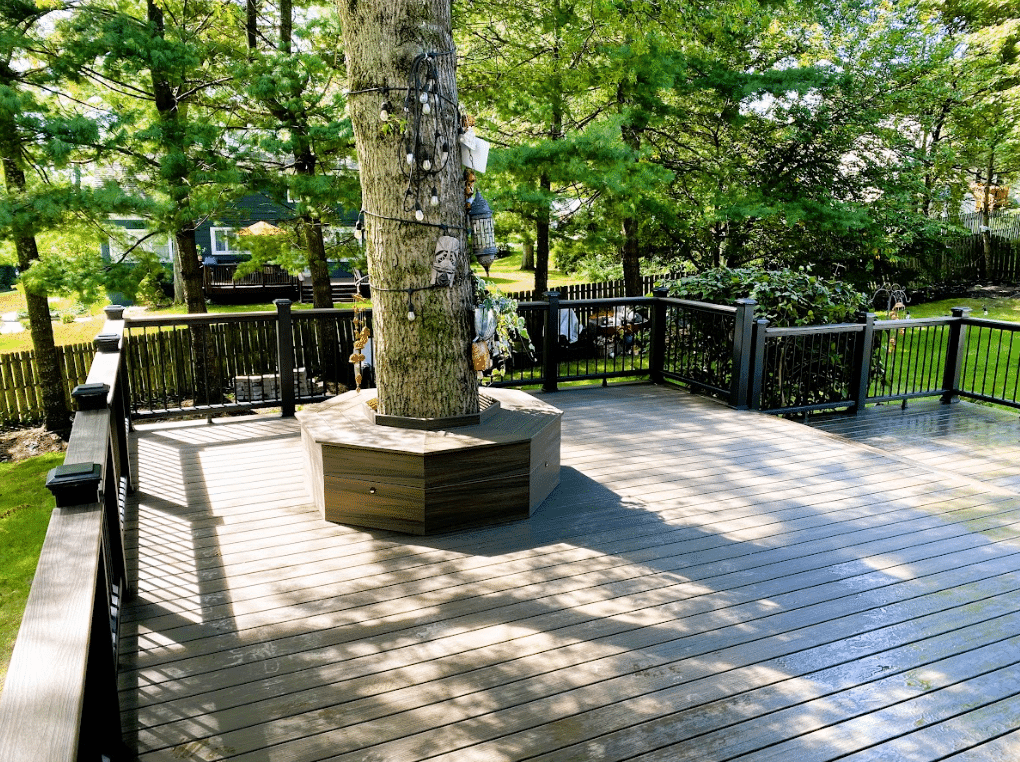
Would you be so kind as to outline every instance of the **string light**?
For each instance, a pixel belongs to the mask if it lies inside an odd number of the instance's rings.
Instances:
[[[404,102],[407,114],[402,142],[407,183],[403,210],[412,213],[418,222],[424,222],[426,206],[439,207],[436,177],[445,170],[450,159],[450,141],[443,136],[452,134],[461,120],[457,104],[446,97],[440,84],[437,60],[440,56],[455,55],[455,50],[440,53],[428,52],[417,55],[411,65]]]

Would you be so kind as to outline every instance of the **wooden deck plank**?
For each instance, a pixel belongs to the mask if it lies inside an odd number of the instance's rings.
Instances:
[[[415,610],[427,611],[432,599],[420,586],[409,592],[401,587],[391,586],[390,595],[379,596],[379,590],[373,590],[371,595],[352,598],[347,594],[331,599],[318,598],[313,607],[319,622],[326,623],[325,614],[348,610],[347,618],[371,620],[377,611],[389,611],[388,616],[406,615]],[[690,565],[688,557],[691,548],[683,545],[677,550],[671,543],[662,551],[642,554],[642,562],[654,561],[659,572],[682,570],[687,580],[713,580],[716,587],[735,584],[741,577],[736,574],[718,574],[727,557],[723,554],[701,555],[701,569]],[[884,527],[873,535],[877,542],[872,548],[881,552],[868,561],[870,569],[892,564],[889,548],[897,548],[899,559],[906,558],[894,538],[898,536],[913,543],[907,550],[920,551],[927,555],[944,554],[952,550],[953,530],[949,527],[944,534],[950,541],[938,544],[939,535],[930,531],[924,544],[918,544],[911,538],[919,529],[919,524],[910,524],[890,536],[888,527]],[[536,592],[555,590],[557,584],[570,589],[582,588],[586,580],[585,568],[596,568],[587,576],[600,581],[611,573],[615,583],[646,574],[642,567],[631,565],[618,565],[614,567],[579,567],[576,561],[555,571],[559,578],[546,569]],[[845,536],[829,545],[799,543],[810,561],[794,567],[790,565],[798,560],[797,555],[786,549],[780,554],[774,554],[771,565],[780,576],[791,576],[803,569],[823,569],[832,564],[831,558],[819,556],[827,550],[837,550],[847,542]],[[478,610],[486,610],[484,596],[517,588],[528,595],[527,584],[522,588],[520,576],[504,576],[485,581],[473,580],[469,585],[460,585],[471,604]],[[287,607],[261,610],[267,615],[264,624],[273,624],[282,620],[297,624],[304,612],[290,599]],[[741,575],[762,579],[768,579],[769,560],[762,555],[756,563],[744,559]],[[449,583],[456,581],[450,577],[445,585],[433,586],[432,597],[446,602],[445,615],[451,615],[449,608],[457,599]],[[1006,523],[1016,523],[1018,518],[1016,512],[987,519],[990,531]],[[954,538],[967,538],[966,527],[958,527]],[[183,642],[189,639],[179,629],[175,634],[175,641]],[[203,653],[205,643],[189,649],[193,655]],[[867,549],[857,542],[857,553],[867,559]],[[276,625],[275,632],[281,636],[287,632],[287,628]],[[144,663],[150,663],[149,655],[140,653],[139,658]],[[196,636],[202,637],[204,626],[195,626]],[[203,612],[207,622],[215,611],[208,609]],[[647,578],[644,583],[652,586],[652,578]],[[234,617],[240,617],[240,612],[235,608]],[[848,567],[841,567],[840,572],[848,572]]]
[[[1003,466],[967,459],[960,472],[946,472],[964,433],[991,436],[994,427],[940,425],[953,435],[950,458],[912,463],[906,455],[776,419],[728,410],[708,400],[649,386],[563,392],[549,399],[564,409],[562,484],[528,522],[424,539],[352,529],[318,522],[300,485],[266,474],[300,462],[293,423],[261,416],[218,423],[144,427],[137,441],[143,481],[134,508],[140,547],[130,552],[139,574],[139,595],[127,614],[122,694],[128,738],[144,759],[316,760],[320,759],[469,760],[684,758],[713,733],[750,761],[774,743],[820,750],[871,715],[900,734],[875,732],[841,754],[928,746],[955,734],[943,752],[1005,747],[1017,723],[1012,696],[994,692],[991,680],[1009,684],[1020,587],[1020,498]],[[915,729],[908,708],[954,706],[989,688],[971,726],[945,711]],[[916,679],[915,694],[900,699],[875,699],[877,688]],[[1002,453],[1010,446],[1008,431],[994,434]],[[976,742],[970,727],[987,728]]]

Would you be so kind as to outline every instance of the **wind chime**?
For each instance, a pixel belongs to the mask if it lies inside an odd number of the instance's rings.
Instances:
[[[366,359],[364,352],[371,335],[371,331],[367,324],[362,303],[366,300],[358,294],[354,294],[354,311],[352,323],[354,335],[354,350],[348,359],[354,365],[356,389],[360,393],[363,377],[363,366]]]

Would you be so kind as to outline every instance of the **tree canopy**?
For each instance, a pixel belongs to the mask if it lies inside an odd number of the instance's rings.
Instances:
[[[668,3],[653,0],[497,0],[453,6],[461,107],[492,146],[489,168],[477,181],[496,213],[499,237],[535,248],[536,286],[543,289],[550,256],[566,269],[586,257],[617,262],[630,281],[651,261],[689,271],[724,265],[795,266],[811,262],[819,273],[874,280],[943,249],[940,239],[966,199],[990,197],[1020,173],[1018,18],[1017,0],[732,0]],[[295,226],[310,263],[326,255],[317,238],[333,210],[359,206],[338,12],[313,0],[278,5],[136,0],[85,0],[60,8],[51,23],[34,24],[52,5],[25,1],[8,5],[2,32],[9,48],[7,71],[33,60],[9,100],[24,136],[32,205],[9,194],[0,208],[0,231],[9,241],[27,216],[35,230],[53,229],[89,218],[94,228],[130,200],[152,228],[174,237],[190,268],[196,224],[222,215],[230,200],[257,188],[297,200]]]

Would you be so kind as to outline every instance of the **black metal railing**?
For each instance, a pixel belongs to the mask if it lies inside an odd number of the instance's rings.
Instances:
[[[668,298],[659,290],[652,297],[560,300],[557,292],[547,292],[543,301],[523,302],[518,305],[533,344],[516,342],[509,357],[497,358],[500,370],[489,375],[488,384],[555,391],[561,383],[641,379],[673,383],[722,399],[735,408],[749,408],[780,414],[842,409],[857,411],[871,404],[938,396],[947,400],[963,397],[1019,407],[1020,324],[973,319],[963,309],[941,318],[877,320],[875,314],[862,314],[858,323],[777,328],[755,318],[753,299],[722,305]],[[288,300],[278,300],[276,312],[140,318],[127,321],[125,355],[131,415],[137,418],[192,414],[214,415],[268,406],[291,411],[296,404],[321,400],[355,385],[354,370],[348,361],[354,346],[353,312],[341,310],[291,310]],[[372,386],[371,370],[364,373],[363,386]]]
[[[128,591],[123,535],[123,506],[133,484],[127,440],[128,418],[122,357],[123,307],[107,308],[107,323],[95,342],[97,351],[86,381],[73,391],[78,405],[63,465],[51,470],[46,481],[57,502],[51,516],[0,700],[0,744],[5,762],[65,762],[127,758],[122,752],[117,673],[121,601]]]
[[[962,321],[966,331],[965,342],[956,387],[960,396],[972,399],[997,403],[1020,408],[1020,326],[1010,322],[966,318]]]
[[[209,416],[249,410],[318,401],[354,384],[354,371],[348,360],[353,349],[353,312],[338,310],[304,310],[292,313],[290,300],[277,300],[277,312],[235,313],[177,316],[144,316],[127,320],[125,359],[131,417],[138,419],[201,414]]]
[[[752,376],[751,408],[773,413],[800,413],[844,408],[856,413],[867,405],[925,397],[939,397],[946,403],[962,397],[1020,409],[1020,323],[970,318],[968,309],[956,308],[949,317],[876,321],[874,313],[862,314],[859,323],[774,329],[764,320],[757,321]]]

